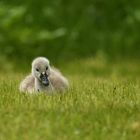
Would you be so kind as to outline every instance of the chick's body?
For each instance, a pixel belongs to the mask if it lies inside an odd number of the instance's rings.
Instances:
[[[60,71],[54,68],[51,68],[50,64],[48,59],[43,57],[39,57],[34,60],[32,64],[32,73],[25,78],[20,84],[20,92],[32,93],[41,92],[49,93],[55,91],[64,91],[67,87],[68,89],[69,84],[67,79],[62,75]],[[49,82],[48,84],[44,84],[45,82],[44,80],[43,82],[41,77],[43,76],[47,78],[42,78]]]

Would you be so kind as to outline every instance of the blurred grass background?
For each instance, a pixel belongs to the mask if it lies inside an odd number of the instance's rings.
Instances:
[[[14,0],[1,0],[0,3],[0,60],[1,70],[5,70],[10,69],[15,70],[19,69],[22,70],[26,69],[26,66],[30,64],[32,59],[37,56],[45,56],[49,58],[53,64],[57,65],[74,62],[74,60],[85,60],[91,58],[100,58],[104,61],[108,63],[120,62],[125,60],[128,62],[132,61],[135,62],[139,62],[140,56],[140,31],[139,33],[140,25],[140,2],[137,0],[130,1],[126,0],[109,1],[99,0],[66,0],[56,0],[58,1],[50,0],[41,0],[37,1],[29,0],[20,1]]]
[[[0,139],[5,140],[9,139],[13,140],[20,139],[32,140],[45,139],[75,140],[88,139],[100,139],[125,140],[127,139],[140,140],[140,63],[140,0],[118,0],[114,1],[106,0],[50,0],[1,0],[0,3],[0,89]],[[25,73],[29,73],[31,68],[31,60],[38,56],[44,56],[49,58],[52,65],[59,68],[66,76],[70,83],[70,88],[65,94],[54,96],[47,96],[43,94],[32,96],[20,94],[18,89],[21,79],[25,77]]]

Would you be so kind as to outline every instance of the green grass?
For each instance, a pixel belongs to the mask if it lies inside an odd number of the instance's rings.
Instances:
[[[64,140],[82,140],[80,139],[89,140],[140,140],[140,79],[138,63],[128,63],[114,64],[110,65],[105,62],[96,60],[89,59],[84,61],[83,60],[69,64],[66,68],[62,68],[62,71],[67,74],[71,84],[70,89],[63,94],[58,94],[54,96],[46,96],[45,94],[29,95],[19,94],[18,87],[20,81],[24,75],[17,73],[11,73],[7,74],[1,73],[0,80],[0,139],[3,140]]]

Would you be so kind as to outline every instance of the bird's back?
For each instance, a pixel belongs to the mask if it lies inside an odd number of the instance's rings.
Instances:
[[[30,75],[26,76],[26,78],[21,82],[20,87],[20,91],[22,92],[26,92],[33,93],[35,89],[35,79],[32,75],[31,73]]]

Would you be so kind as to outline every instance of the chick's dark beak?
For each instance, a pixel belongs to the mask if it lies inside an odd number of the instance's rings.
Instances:
[[[41,74],[40,78],[43,85],[48,86],[49,86],[49,83],[48,76],[45,72],[45,74]]]

